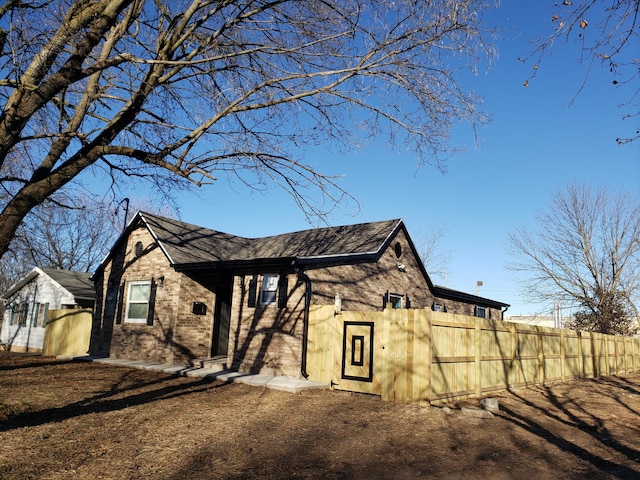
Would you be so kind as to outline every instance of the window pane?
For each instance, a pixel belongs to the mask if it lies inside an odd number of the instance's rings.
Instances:
[[[265,276],[263,280],[263,290],[270,291],[274,291],[278,288],[277,287],[278,276],[270,275],[265,275]]]
[[[397,295],[390,295],[390,302],[393,309],[401,309],[402,307],[402,297]]]
[[[262,295],[261,303],[266,304],[270,303],[274,303],[276,299],[276,292],[274,291],[264,291],[263,290]]]
[[[147,319],[148,303],[133,303],[129,305],[128,318],[143,319]]]
[[[263,277],[260,301],[261,299],[261,304],[267,304],[274,303],[276,299],[278,283],[278,275],[264,275]]]
[[[147,302],[149,298],[150,290],[150,286],[147,282],[147,284],[134,284],[130,285],[129,301],[134,302]]]

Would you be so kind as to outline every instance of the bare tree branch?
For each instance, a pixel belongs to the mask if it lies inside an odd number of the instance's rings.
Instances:
[[[637,41],[640,36],[640,0],[581,0],[571,1],[566,0],[555,3],[554,11],[549,13],[553,31],[549,34],[542,34],[534,44],[534,49],[523,61],[534,60],[533,72],[526,84],[537,75],[544,64],[544,58],[549,55],[557,44],[578,45],[577,58],[579,63],[585,65],[586,70],[583,80],[571,102],[584,90],[593,68],[599,65],[611,73],[612,77],[611,84],[615,87],[629,87],[629,100],[621,107],[629,112],[624,114],[624,119],[637,118],[640,114],[637,103],[640,98],[640,89],[637,85],[640,78],[638,63]],[[630,143],[640,138],[640,127],[631,136],[615,138],[619,144]]]
[[[0,14],[9,20],[4,49],[0,51],[0,97],[5,101],[0,118],[0,172],[3,206],[0,217],[0,254],[5,252],[22,219],[45,199],[78,183],[87,169],[102,168],[112,176],[113,185],[138,177],[160,185],[159,177],[183,186],[213,183],[222,171],[254,189],[274,185],[285,189],[308,216],[322,216],[347,196],[336,177],[304,162],[305,152],[329,140],[342,147],[382,135],[402,138],[422,164],[433,164],[444,170],[446,156],[452,152],[448,133],[458,121],[481,125],[486,119],[477,109],[479,99],[457,85],[457,70],[475,67],[494,55],[493,47],[486,43],[479,19],[490,3],[476,0],[401,0],[392,4],[381,0],[323,0],[304,2],[289,0],[100,0],[92,2],[56,0],[29,8],[21,2],[6,2]]]

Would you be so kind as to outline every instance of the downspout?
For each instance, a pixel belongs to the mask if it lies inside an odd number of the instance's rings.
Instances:
[[[505,310],[501,310],[501,320],[504,321],[504,315],[509,308],[509,306],[507,306],[503,309]]]
[[[311,288],[311,281],[307,274],[300,268],[294,259],[292,266],[299,279],[303,280],[305,283],[305,298],[303,314],[303,325],[302,348],[301,371],[302,376],[306,379],[308,379],[309,375],[306,370],[307,364],[307,348],[308,340],[309,318],[309,311],[311,300],[312,291]]]

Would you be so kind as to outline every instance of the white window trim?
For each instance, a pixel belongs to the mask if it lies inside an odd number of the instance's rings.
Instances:
[[[149,304],[151,288],[151,281],[132,281],[128,282],[127,289],[127,304],[125,316],[124,321],[125,323],[146,324],[147,322],[147,317],[143,318],[129,318],[129,308],[132,303],[137,304],[141,304],[146,303],[147,307],[147,315],[148,317],[149,309],[150,305]],[[147,298],[146,302],[139,301],[135,302],[131,302],[130,298],[131,294],[131,287],[138,285],[149,285],[149,295]]]
[[[264,274],[262,278],[259,301],[260,305],[269,305],[277,303],[277,299],[279,280],[279,275],[275,274]],[[263,298],[265,292],[273,293],[272,299],[269,301],[264,301],[264,296]]]
[[[487,311],[486,307],[476,306],[476,317],[481,318],[487,318],[486,315],[487,315]],[[480,313],[482,310],[483,315],[480,315]]]

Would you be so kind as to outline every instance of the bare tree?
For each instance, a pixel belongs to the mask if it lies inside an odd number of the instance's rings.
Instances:
[[[536,216],[537,226],[531,229],[521,228],[509,237],[509,242],[515,261],[508,267],[527,276],[522,280],[530,300],[542,302],[560,302],[578,309],[572,326],[580,329],[610,333],[624,334],[629,332],[631,318],[638,315],[637,305],[640,286],[640,200],[637,194],[620,190],[615,194],[603,187],[592,189],[587,186],[571,185],[564,191],[557,191],[548,210],[539,212]]]
[[[86,199],[78,202],[72,207],[53,205],[49,200],[32,210],[26,222],[19,228],[14,241],[32,266],[42,266],[68,270],[89,272],[96,268],[109,250],[116,238],[120,230],[116,224],[117,219],[109,209]]]
[[[17,242],[12,244],[10,248],[0,261],[0,293],[4,293],[21,278],[26,275],[33,266],[25,252]],[[0,311],[2,306],[0,305]]]
[[[420,239],[417,248],[420,254],[420,258],[429,274],[432,278],[436,277],[442,279],[444,285],[446,282],[446,274],[448,265],[451,259],[452,251],[443,249],[443,240],[446,233],[445,227],[441,226],[432,231],[430,234]]]
[[[628,86],[631,93],[624,118],[638,117],[639,113],[638,109],[640,69],[638,67],[638,37],[640,37],[640,0],[578,0],[572,1],[565,0],[557,2],[549,15],[552,26],[552,33],[541,35],[535,45],[535,49],[525,60],[534,59],[534,72],[532,79],[543,65],[543,58],[549,55],[557,43],[578,46],[577,60],[587,68],[583,83],[578,89],[578,93],[584,88],[594,65],[600,65],[612,74],[611,84],[618,88]],[[621,144],[631,142],[640,138],[640,127],[631,136],[617,138],[616,141]]]
[[[392,2],[375,0],[123,0],[27,2],[9,0],[0,9],[4,29],[0,33],[0,94],[4,100],[0,123],[0,194],[5,199],[0,216],[0,255],[5,253],[21,221],[30,211],[60,189],[68,189],[87,169],[104,169],[116,184],[127,178],[148,180],[165,189],[210,183],[225,175],[254,189],[276,184],[290,193],[301,208],[310,215],[321,214],[345,195],[334,177],[301,160],[305,149],[319,145],[348,145],[385,132],[393,142],[401,141],[423,161],[444,168],[444,155],[450,152],[448,135],[455,122],[468,121],[475,125],[485,121],[473,94],[462,89],[455,79],[458,68],[475,68],[494,51],[485,41],[480,17],[488,2],[475,0],[403,0]]]

